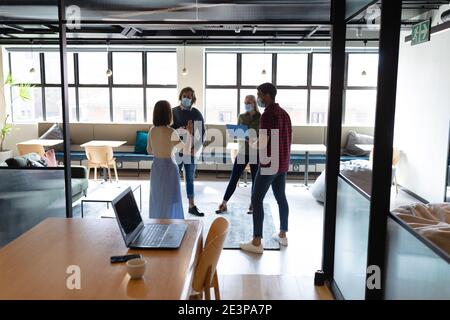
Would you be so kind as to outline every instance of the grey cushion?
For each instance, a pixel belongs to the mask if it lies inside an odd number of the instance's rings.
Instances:
[[[343,154],[353,156],[366,156],[370,154],[370,151],[365,151],[357,147],[356,144],[373,144],[374,139],[373,136],[366,135],[357,133],[357,132],[351,130],[348,134],[347,141],[346,145],[343,151]]]
[[[38,138],[41,139],[60,140],[64,140],[64,136],[62,131],[58,123],[54,123],[41,137]],[[53,148],[57,151],[63,151],[63,146],[62,144],[52,147]]]
[[[15,168],[36,167],[46,167],[46,163],[44,159],[41,158],[38,154],[34,153],[30,153],[20,156],[19,156],[12,158],[6,160],[8,167]]]
[[[52,140],[63,139],[63,133],[61,129],[58,124],[59,123],[55,123],[39,138],[42,139],[50,139]]]

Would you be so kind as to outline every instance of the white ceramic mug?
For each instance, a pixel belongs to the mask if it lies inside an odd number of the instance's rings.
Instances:
[[[131,278],[132,279],[141,279],[145,273],[147,261],[145,259],[141,258],[130,259],[126,264],[127,266],[127,271]]]

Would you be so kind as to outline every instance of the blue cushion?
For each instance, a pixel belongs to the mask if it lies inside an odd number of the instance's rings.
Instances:
[[[143,154],[147,154],[147,146],[148,136],[148,132],[144,131],[137,131],[136,134],[136,139],[134,153]]]

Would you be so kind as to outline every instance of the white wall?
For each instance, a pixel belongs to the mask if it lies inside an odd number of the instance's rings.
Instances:
[[[178,79],[177,86],[178,92],[183,88],[188,86],[192,87],[195,91],[197,100],[196,106],[204,115],[204,47],[200,46],[186,46],[185,50],[186,58],[186,67],[188,71],[188,74],[184,76],[182,75],[182,71],[184,63],[184,47],[177,47],[177,57]]]
[[[403,33],[401,39],[399,62],[397,101],[394,144],[401,150],[401,159],[398,166],[398,183],[431,202],[443,202],[446,180],[446,169],[449,138],[450,102],[450,29],[436,34],[432,35],[430,42],[412,46],[410,42],[405,43],[404,38],[407,34]]]
[[[0,121],[4,121],[3,120],[6,114],[6,106],[4,88],[4,84],[5,80],[3,74],[3,51],[1,45],[0,47]]]
[[[38,137],[38,128],[37,123],[22,123],[18,124],[16,123],[13,127],[13,131],[6,137],[4,147],[6,149],[14,150],[17,155],[16,143],[24,141]],[[5,100],[4,85],[3,66],[2,47],[0,47],[0,121],[3,122],[5,115],[11,111],[7,109],[6,101]]]

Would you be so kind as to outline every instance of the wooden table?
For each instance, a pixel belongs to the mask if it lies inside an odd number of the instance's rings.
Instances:
[[[172,220],[173,223],[186,223],[188,227],[180,248],[175,250],[127,250],[116,221],[108,219],[79,219],[49,218],[4,247],[0,251],[0,299],[154,299],[188,299],[193,275],[197,261],[202,249],[202,223],[197,220]],[[128,253],[141,253],[147,260],[146,272],[142,280],[130,280],[124,263],[110,264],[110,256],[127,254]],[[66,283],[70,274],[65,272],[70,265],[79,265],[81,272],[81,289],[67,289]],[[152,220],[151,222],[167,222],[167,220]]]
[[[23,145],[41,145],[45,147],[49,147],[64,143],[64,140],[56,139],[32,139],[27,141],[26,141],[18,143],[18,144]]]
[[[305,162],[304,183],[305,187],[308,187],[309,164],[309,157],[310,153],[317,153],[321,154],[326,153],[326,146],[323,144],[292,144],[291,147],[291,153],[294,154],[304,153],[305,155]]]
[[[305,165],[304,184],[307,188],[308,186],[309,163],[309,153],[317,153],[321,154],[326,153],[326,146],[323,144],[291,144],[291,154],[300,154],[305,153]],[[226,148],[226,149],[236,153],[238,149],[238,143],[234,142],[228,142]]]
[[[116,148],[121,146],[125,144],[128,141],[116,141],[98,140],[92,140],[88,142],[81,145],[80,145],[81,147],[92,146],[109,146],[113,148]]]

